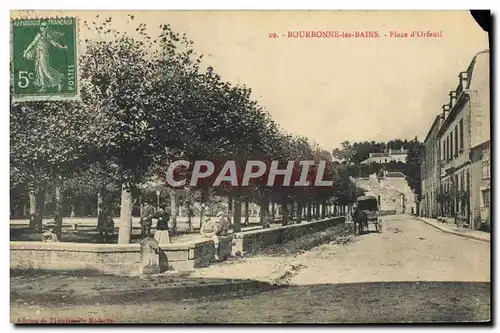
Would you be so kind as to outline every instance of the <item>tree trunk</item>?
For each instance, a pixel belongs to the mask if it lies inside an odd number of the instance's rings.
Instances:
[[[272,222],[274,222],[276,215],[276,205],[274,201],[272,201],[271,208],[271,218]]]
[[[296,205],[296,211],[297,209],[296,216],[296,221],[297,223],[301,223],[302,219],[302,204],[299,200]]]
[[[249,223],[249,197],[245,198],[244,207],[245,213],[245,217],[244,224],[246,227]]]
[[[23,200],[23,214],[22,212],[23,217],[29,217],[30,213],[29,215],[29,201]]]
[[[99,216],[103,208],[103,190],[99,190],[97,194],[97,215]]]
[[[35,228],[38,232],[42,232],[43,226],[43,218],[45,210],[45,190],[39,190],[37,194],[36,195],[36,201],[35,208],[36,212],[34,218],[35,223],[34,221]]]
[[[229,223],[232,224],[233,222],[233,217],[234,213],[233,208],[233,195],[231,192],[228,196],[228,209],[227,216],[228,214]]]
[[[234,217],[233,232],[240,232],[241,230],[241,215],[242,209],[241,198],[237,196],[234,199]]]
[[[285,202],[281,205],[282,209],[282,226],[284,226],[288,225],[289,221],[289,210],[288,203]]]
[[[172,224],[172,230],[173,232],[177,231],[177,194],[175,189],[171,188],[169,188],[168,193],[169,193],[170,201],[170,209]]]
[[[133,201],[131,189],[130,184],[124,183],[122,185],[121,199],[120,218],[120,222],[118,240],[118,244],[128,244],[130,243],[132,227],[132,215]]]
[[[312,204],[310,200],[307,205],[307,221],[311,221],[312,219]]]
[[[55,203],[55,208],[54,221],[56,225],[56,229],[57,237],[58,241],[61,241],[62,231],[62,218],[63,220],[62,211],[62,201],[61,188],[61,184],[58,182],[55,187],[54,199]]]
[[[266,198],[262,198],[260,202],[260,209],[259,216],[260,224],[264,227],[268,226],[267,225],[267,221],[266,221],[268,214],[268,200],[267,202]]]
[[[191,231],[193,230],[192,221],[192,209],[191,200],[187,200],[186,203],[187,219],[189,230]]]
[[[34,189],[30,189],[29,194],[29,228],[31,229],[35,229],[36,227],[36,220],[37,206],[36,193]]]

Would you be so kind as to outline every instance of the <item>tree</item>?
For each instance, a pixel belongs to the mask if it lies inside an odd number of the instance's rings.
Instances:
[[[88,106],[87,112],[98,113],[105,123],[105,131],[94,148],[94,156],[101,159],[105,158],[116,165],[122,188],[119,237],[119,243],[126,243],[130,242],[131,224],[131,215],[133,202],[132,193],[138,184],[151,175],[151,167],[158,157],[166,154],[165,147],[170,147],[173,151],[181,149],[186,140],[186,131],[183,114],[187,106],[182,99],[187,95],[184,87],[189,80],[191,72],[197,69],[198,59],[192,59],[192,43],[186,37],[173,33],[168,25],[162,26],[162,33],[155,39],[147,35],[145,23],[138,24],[136,36],[119,32],[111,28],[111,18],[107,18],[99,23],[85,24],[86,28],[98,33],[104,32],[112,38],[87,41],[86,50],[80,62],[82,89],[82,98]]]
[[[341,161],[343,161],[350,162],[354,153],[353,148],[349,141],[345,141],[341,143],[341,148],[335,148],[332,152],[332,156],[337,159]]]
[[[49,183],[55,183],[56,210],[55,219],[58,224],[62,224],[61,189],[65,180],[73,175],[74,171],[85,166],[89,158],[88,151],[101,134],[100,119],[95,113],[88,113],[81,102],[49,101],[45,102],[31,102],[11,103],[10,112],[10,140],[10,161],[11,187],[20,185],[28,189],[30,200],[30,217],[32,221],[36,214],[40,224],[43,212],[45,192]]]
[[[424,148],[423,144],[418,141],[416,137],[411,143],[406,159],[406,177],[408,184],[413,191],[417,198],[417,205],[416,210],[419,215],[419,207],[418,207],[421,195],[421,165],[422,159],[424,155]]]

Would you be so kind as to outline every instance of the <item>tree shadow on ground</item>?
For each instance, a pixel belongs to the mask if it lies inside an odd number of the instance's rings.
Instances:
[[[278,285],[251,280],[192,278],[182,274],[175,276],[162,275],[129,277],[117,276],[76,275],[69,272],[65,274],[26,275],[19,281],[11,279],[11,305],[17,307],[29,305],[66,308],[73,306],[136,305],[140,307],[147,304],[149,308],[163,307],[169,311],[179,307],[189,308],[191,312],[183,313],[191,318],[184,322],[201,323],[217,323],[226,322],[249,323],[253,322],[270,323],[369,323],[461,322],[489,321],[491,317],[491,284],[487,282],[434,282],[420,281],[295,285]],[[47,284],[57,280],[59,284],[49,289],[26,288],[25,285],[32,285],[43,280]]]

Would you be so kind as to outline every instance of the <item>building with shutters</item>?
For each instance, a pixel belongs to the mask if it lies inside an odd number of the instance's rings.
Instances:
[[[490,115],[489,50],[478,53],[473,59],[466,71],[459,73],[459,81],[456,89],[450,92],[450,103],[442,106],[442,110],[433,123],[424,142],[425,152],[421,167],[422,173],[422,204],[421,214],[428,217],[442,216],[452,218],[454,222],[466,224],[477,229],[481,229],[487,221],[489,216],[490,194],[489,158],[490,136]]]

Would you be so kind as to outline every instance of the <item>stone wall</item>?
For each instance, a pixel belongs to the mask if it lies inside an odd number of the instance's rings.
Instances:
[[[10,269],[25,269],[75,271],[104,274],[127,274],[140,272],[140,251],[139,244],[93,244],[69,243],[17,242],[10,242]],[[160,256],[160,266],[163,271],[171,268],[176,270],[189,269],[208,266],[213,262],[215,249],[212,240],[161,245],[162,252]]]
[[[57,242],[53,243],[37,242],[14,241],[10,243],[10,269],[29,269],[53,271],[70,271],[88,273],[124,275],[141,272],[140,265],[141,257],[139,244],[90,244]],[[219,247],[219,259],[224,260],[232,253],[238,252],[243,253],[251,252],[309,234],[315,233],[345,222],[345,217],[335,217],[317,221],[307,222],[269,229],[258,229],[235,234],[231,237],[221,237]],[[213,240],[208,238],[203,240],[180,243],[161,244],[160,263],[161,272],[169,269],[184,270],[208,266],[215,261],[215,248]]]
[[[317,221],[305,222],[276,228],[255,230],[234,234],[233,239],[233,254],[241,254],[250,253],[273,245],[282,243],[301,236],[321,231],[333,226],[345,223],[345,217],[335,217]]]

